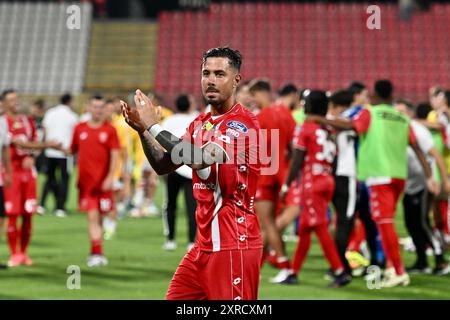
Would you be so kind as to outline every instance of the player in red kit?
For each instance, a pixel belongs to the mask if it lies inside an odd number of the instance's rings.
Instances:
[[[79,123],[74,130],[70,151],[71,153],[78,154],[78,178],[79,200],[79,210],[87,213],[89,234],[91,245],[91,251],[87,263],[88,267],[102,266],[107,265],[108,261],[103,254],[102,245],[102,220],[103,216],[113,210],[114,206],[112,187],[115,169],[118,162],[120,146],[115,128],[107,121],[108,113],[105,106],[105,102],[101,96],[94,96],[89,103],[89,111],[92,117],[89,121]]]
[[[327,208],[332,199],[334,188],[333,165],[336,154],[336,143],[330,138],[331,134],[328,128],[311,121],[306,121],[296,131],[293,143],[294,151],[293,158],[286,184],[282,188],[282,195],[287,192],[291,183],[297,179],[301,170],[301,211],[299,231],[299,240],[293,260],[291,274],[278,282],[290,284],[297,282],[297,276],[307,255],[311,242],[311,233],[315,232],[318,237],[324,254],[330,265],[335,277],[334,282],[329,286],[336,287],[348,284],[351,280],[351,276],[345,273],[343,264],[339,256],[336,245],[328,230]],[[306,98],[305,110],[307,114],[326,115],[328,107],[328,99],[325,93],[321,91],[311,91]]]
[[[42,150],[46,148],[61,148],[60,144],[52,141],[43,143],[37,142],[36,127],[33,119],[20,113],[20,101],[16,91],[12,90],[7,90],[2,93],[2,101],[5,112],[5,118],[8,125],[10,146],[11,168],[11,172],[12,180],[10,185],[4,187],[5,209],[8,217],[7,234],[11,256],[8,262],[8,266],[13,267],[21,265],[32,265],[32,261],[27,252],[28,247],[31,239],[32,221],[32,216],[36,211],[37,207],[36,196],[36,179],[37,175],[31,150]],[[22,224],[19,230],[17,226],[17,221],[20,216],[22,219]]]
[[[262,242],[258,219],[254,211],[254,198],[259,171],[259,147],[258,140],[259,126],[254,114],[235,101],[235,90],[241,79],[240,71],[241,57],[239,52],[227,47],[210,49],[203,54],[201,83],[203,95],[207,103],[211,105],[211,112],[201,114],[191,123],[182,139],[177,138],[169,132],[164,130],[157,124],[160,117],[160,109],[153,106],[147,96],[137,89],[135,98],[136,108],[130,108],[123,102],[123,111],[126,121],[139,133],[145,153],[151,165],[159,175],[174,171],[183,164],[189,165],[193,170],[193,182],[194,196],[197,202],[196,219],[198,228],[196,244],[185,256],[174,274],[165,298],[194,300],[203,299],[225,300],[240,299],[257,299],[258,292],[262,251]]]
[[[283,104],[273,104],[271,98],[271,87],[269,82],[264,80],[255,80],[248,85],[256,106],[261,110],[257,115],[262,131],[265,149],[263,154],[270,161],[262,161],[262,171],[258,183],[256,195],[256,210],[261,222],[263,234],[263,240],[266,252],[268,247],[275,252],[275,265],[284,272],[289,270],[290,266],[282,240],[281,235],[276,226],[275,221],[275,217],[277,212],[281,207],[279,196],[281,188],[286,179],[290,158],[291,141],[296,124],[289,107]]]

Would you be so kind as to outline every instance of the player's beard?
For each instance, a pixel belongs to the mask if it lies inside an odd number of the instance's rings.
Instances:
[[[226,100],[227,99],[223,99],[219,92],[214,98],[208,98],[208,93],[206,93],[204,97],[207,104],[208,104],[214,107],[218,110],[220,109],[223,104]]]

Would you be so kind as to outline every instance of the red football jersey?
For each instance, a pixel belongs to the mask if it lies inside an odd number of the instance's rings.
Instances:
[[[102,184],[108,173],[110,164],[110,154],[113,149],[119,149],[120,146],[115,128],[110,123],[105,122],[100,126],[95,128],[90,126],[87,122],[83,122],[75,126],[72,141],[71,148],[72,152],[78,154],[78,187],[85,192],[96,192],[101,191]]]
[[[309,173],[316,175],[320,174],[331,175],[333,163],[337,152],[335,142],[329,138],[331,133],[329,129],[314,122],[310,121],[305,121],[303,125],[296,128],[294,135],[293,144],[294,148],[305,150],[306,154],[302,169],[302,176]]]
[[[197,243],[201,251],[214,251],[241,249],[254,249],[262,247],[262,243],[259,223],[254,210],[254,198],[256,190],[256,185],[260,170],[258,141],[259,125],[255,116],[240,104],[236,104],[230,111],[223,115],[212,117],[210,112],[198,116],[189,126],[183,139],[192,143],[199,147],[203,147],[210,143],[215,143],[226,151],[228,159],[226,163],[213,165],[200,171],[193,170],[193,188],[194,196],[197,201],[196,219],[198,228],[197,237]]]
[[[9,133],[9,141],[17,140],[28,141],[33,141],[37,139],[36,126],[34,120],[30,117],[23,115],[18,115],[14,118],[7,115],[4,115],[7,121]],[[11,142],[10,146],[11,168],[14,170],[18,170],[22,168],[22,162],[24,158],[31,155],[31,151],[29,150],[18,147]]]
[[[282,172],[284,168],[288,168],[289,164],[288,154],[289,146],[292,140],[296,124],[291,112],[287,106],[281,105],[272,105],[274,106],[264,108],[256,115],[259,122],[261,129],[267,129],[266,133],[262,136],[264,140],[261,141],[260,149],[264,144],[266,148],[262,154],[271,158],[271,163],[277,161],[279,165],[279,169],[278,172]],[[273,156],[272,155],[272,144],[273,142],[278,149],[278,154]],[[273,140],[276,136],[272,135],[270,130],[277,130],[279,139]],[[269,164],[262,164],[265,166],[270,166],[270,162]]]

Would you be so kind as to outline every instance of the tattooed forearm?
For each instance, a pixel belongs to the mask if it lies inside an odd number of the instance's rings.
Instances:
[[[156,140],[152,137],[148,131],[143,132],[145,133],[140,134],[140,138],[143,149],[146,156],[150,164],[157,174],[161,175],[166,174],[173,171],[182,165],[180,164],[174,164],[171,159],[170,153],[163,150]]]
[[[181,140],[166,130],[162,130],[156,134],[155,140],[166,150],[170,153],[175,155],[182,163],[187,165],[196,170],[198,170],[209,166],[215,163],[223,163],[226,159],[226,151],[218,145],[214,143],[208,143],[202,148],[197,147],[189,142]]]

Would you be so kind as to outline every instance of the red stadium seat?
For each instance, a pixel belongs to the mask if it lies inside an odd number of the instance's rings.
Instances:
[[[381,5],[382,15],[382,30],[369,30],[366,26],[366,6],[357,4],[338,4],[242,3],[212,3],[208,12],[184,12],[162,13],[159,17],[159,49],[167,53],[158,55],[157,71],[159,88],[186,91],[191,88],[196,93],[200,85],[192,82],[192,76],[198,73],[199,57],[204,50],[213,46],[228,45],[236,47],[244,54],[244,78],[264,76],[281,85],[287,78],[304,86],[321,87],[325,89],[342,87],[355,79],[369,82],[381,77],[391,77],[399,91],[413,99],[426,98],[430,83],[440,82],[444,85],[449,83],[450,73],[448,35],[450,20],[444,18],[450,15],[450,5],[433,5],[430,11],[413,16],[410,22],[399,21],[398,8],[393,5]],[[169,71],[170,77],[163,77]],[[166,92],[173,95],[177,92]]]

